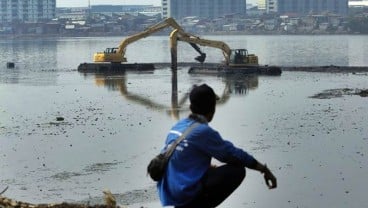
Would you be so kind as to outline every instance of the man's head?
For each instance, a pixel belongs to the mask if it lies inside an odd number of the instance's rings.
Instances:
[[[190,101],[190,108],[192,112],[193,113],[202,115],[206,117],[209,123],[211,121],[215,112],[216,100],[218,100],[218,96],[217,96],[212,88],[205,84],[203,84],[198,86],[194,86],[191,92],[189,97]]]

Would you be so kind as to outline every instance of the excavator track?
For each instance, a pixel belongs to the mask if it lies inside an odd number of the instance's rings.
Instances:
[[[116,72],[135,71],[151,71],[155,69],[155,68],[154,64],[150,63],[82,63],[78,66],[78,70],[79,72],[90,73],[107,73]]]

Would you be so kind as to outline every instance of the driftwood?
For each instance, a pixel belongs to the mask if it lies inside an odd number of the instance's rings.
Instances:
[[[5,190],[0,193],[0,204],[0,208],[124,208],[120,206],[117,206],[115,197],[112,194],[109,190],[107,190],[103,191],[105,204],[99,205],[91,205],[85,204],[69,203],[65,202],[57,204],[33,204],[25,202],[18,201],[2,196],[1,195],[3,193],[8,189],[6,188]]]

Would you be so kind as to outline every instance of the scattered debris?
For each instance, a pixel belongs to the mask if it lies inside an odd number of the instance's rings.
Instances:
[[[108,205],[112,207],[116,207],[116,199],[113,195],[110,190],[107,189],[103,191],[104,195],[104,200],[106,205]]]
[[[322,92],[309,97],[309,98],[324,99],[338,98],[343,96],[346,95],[358,95],[362,97],[368,97],[368,89],[357,89],[343,88],[341,89],[333,89],[325,90]]]
[[[85,204],[69,203],[65,202],[57,204],[33,204],[25,202],[16,201],[12,199],[5,197],[0,196],[0,207],[9,208],[16,208],[14,207],[21,208],[125,208],[121,206],[117,206],[115,197],[114,196],[111,192],[110,190],[105,190],[103,191],[104,195],[105,204],[101,205],[93,205]]]
[[[368,89],[364,89],[366,90],[361,90],[359,93],[360,96],[363,97],[368,97]]]
[[[64,117],[56,117],[56,120],[59,121],[64,121]]]
[[[8,70],[9,69],[15,68],[15,63],[13,62],[7,62],[6,67],[7,65]]]

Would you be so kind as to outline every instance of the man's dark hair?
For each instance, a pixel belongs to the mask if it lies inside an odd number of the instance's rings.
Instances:
[[[218,97],[217,96],[212,88],[205,84],[201,84],[203,85],[197,86],[195,85],[191,91],[189,96],[190,102],[190,108],[192,112],[193,113],[202,115],[206,115],[207,114],[215,111],[216,101]]]

